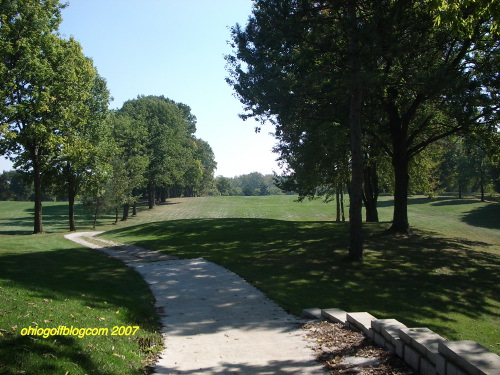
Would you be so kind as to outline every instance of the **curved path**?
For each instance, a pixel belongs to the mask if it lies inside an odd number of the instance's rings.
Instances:
[[[156,299],[158,311],[163,311],[162,322],[164,327],[165,349],[156,365],[156,374],[257,374],[261,375],[280,374],[325,374],[314,358],[313,350],[308,347],[304,331],[300,327],[301,321],[285,312],[262,293],[235,274],[215,264],[202,259],[179,260],[174,257],[128,245],[123,245],[93,237],[103,232],[81,232],[65,235],[67,239],[104,252],[123,261],[141,274],[149,285]]]

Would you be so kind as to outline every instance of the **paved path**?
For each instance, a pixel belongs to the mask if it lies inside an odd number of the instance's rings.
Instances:
[[[202,259],[181,260],[159,253],[127,245],[122,245],[93,237],[101,232],[80,232],[64,236],[73,241],[102,251],[123,261],[141,273],[155,296],[159,310],[164,312],[162,319],[165,337],[165,348],[156,367],[156,374],[257,374],[261,375],[280,374],[325,374],[314,360],[313,350],[308,347],[304,331],[300,329],[300,321],[287,313],[271,301],[262,293],[235,274],[215,264]]]

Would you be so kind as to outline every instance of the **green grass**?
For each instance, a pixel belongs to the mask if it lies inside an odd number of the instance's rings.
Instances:
[[[151,354],[161,349],[161,338],[158,332],[159,320],[154,308],[154,301],[147,285],[138,273],[102,253],[79,246],[63,238],[61,231],[65,224],[60,222],[66,209],[65,205],[57,203],[46,204],[45,229],[53,233],[29,236],[31,226],[30,213],[33,204],[22,202],[0,202],[0,374],[142,374]],[[56,328],[60,326],[86,328],[108,328],[108,334],[101,330],[101,335],[80,337],[67,335],[45,337],[34,335],[20,335],[24,328]],[[141,326],[135,335],[111,335],[114,326]]]
[[[365,225],[366,243],[364,263],[351,263],[346,260],[348,224],[329,221],[333,216],[333,205],[326,205],[318,201],[294,203],[292,197],[275,197],[222,197],[187,199],[176,199],[106,233],[106,238],[159,250],[185,258],[203,257],[229,268],[265,292],[268,296],[293,313],[299,314],[303,308],[314,307],[326,308],[338,307],[348,311],[368,311],[380,318],[395,318],[412,327],[426,326],[451,340],[475,340],[499,354],[500,318],[500,291],[497,274],[500,269],[500,204],[482,203],[474,199],[460,200],[445,197],[433,200],[418,198],[411,199],[409,207],[410,221],[416,225],[413,237],[396,237],[385,234],[389,222]],[[381,199],[380,215],[386,222],[392,213],[392,202],[388,196]]]
[[[348,223],[334,223],[334,205],[315,200],[296,204],[293,197],[218,197],[174,199],[150,211],[142,207],[137,217],[113,226],[110,216],[100,219],[105,238],[134,244],[187,258],[203,257],[231,269],[265,292],[268,296],[293,313],[299,314],[303,308],[316,307],[324,308],[338,307],[348,311],[368,311],[379,318],[395,318],[412,327],[428,327],[451,340],[475,340],[500,355],[500,310],[498,274],[500,267],[500,203],[482,203],[475,199],[458,200],[452,197],[441,197],[433,200],[417,197],[410,199],[409,216],[415,234],[411,237],[393,237],[384,233],[392,214],[392,197],[382,197],[379,210],[382,223],[365,225],[366,243],[364,263],[351,263],[346,260]],[[6,280],[0,272],[0,280],[14,283],[14,291],[25,293],[39,283],[46,292],[63,288],[58,303],[76,301],[71,314],[92,311],[87,308],[89,295],[114,306],[108,310],[96,303],[109,313],[105,321],[116,321],[115,310],[124,311],[125,296],[141,293],[128,293],[129,285],[120,290],[121,279],[117,278],[116,291],[105,294],[89,281],[89,267],[98,267],[91,274],[107,275],[112,270],[104,264],[105,270],[98,271],[105,260],[99,261],[92,257],[102,255],[64,242],[57,233],[66,228],[66,205],[57,203],[45,204],[45,230],[56,233],[47,236],[48,243],[42,254],[53,254],[58,260],[62,254],[69,256],[61,262],[72,264],[70,270],[81,270],[77,277],[85,280],[82,285],[64,288],[58,283],[46,285],[58,272],[42,272],[33,265],[26,273],[39,273],[39,281],[22,285],[24,267],[28,264],[41,264],[34,257],[37,252],[33,250],[44,237],[12,234],[31,232],[31,204],[0,202],[0,211],[8,203],[10,219],[0,213],[0,247],[17,246],[15,258],[12,254],[1,254],[10,258],[12,271]],[[87,339],[76,339],[67,347],[66,354],[82,351]],[[80,229],[90,229],[90,220],[81,211],[76,223]],[[22,300],[44,306],[42,292],[34,296],[24,296]],[[19,314],[5,327],[32,323],[31,316],[20,322]],[[49,320],[50,311],[44,311],[38,320]],[[99,368],[98,359],[92,359],[89,368]],[[74,250],[83,254],[71,263]],[[23,259],[24,247],[31,255]],[[41,354],[41,358],[50,363],[55,362]],[[28,304],[21,311],[33,311]],[[92,372],[80,366],[82,373]],[[86,291],[79,291],[86,285]],[[115,357],[108,351],[107,356]]]

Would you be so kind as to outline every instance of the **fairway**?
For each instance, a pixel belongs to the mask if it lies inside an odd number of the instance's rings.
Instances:
[[[392,209],[391,197],[382,197],[379,211],[384,222],[365,224],[366,246],[364,262],[353,264],[346,261],[348,238],[348,223],[334,223],[334,205],[315,200],[298,203],[288,196],[269,197],[216,197],[173,199],[151,211],[143,212],[131,221],[105,233],[104,238],[135,244],[186,258],[202,257],[229,268],[262,290],[289,311],[299,315],[303,308],[314,307],[326,308],[337,307],[349,311],[368,311],[379,318],[395,318],[412,327],[427,326],[451,340],[476,340],[498,354],[500,295],[497,275],[500,268],[500,205],[496,203],[482,203],[474,199],[459,200],[452,197],[443,197],[432,200],[420,196],[409,200],[410,223],[415,223],[413,237],[394,237],[386,234]]]

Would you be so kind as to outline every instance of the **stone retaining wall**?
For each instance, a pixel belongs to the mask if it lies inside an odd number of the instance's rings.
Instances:
[[[424,375],[500,375],[500,357],[473,341],[458,341],[450,342],[427,328],[409,328],[395,319],[378,319],[366,312],[348,313],[340,309],[310,309],[304,310],[304,315],[315,318],[326,319],[332,322],[344,324],[350,328],[361,332],[379,346],[396,353],[401,358],[418,373]]]

